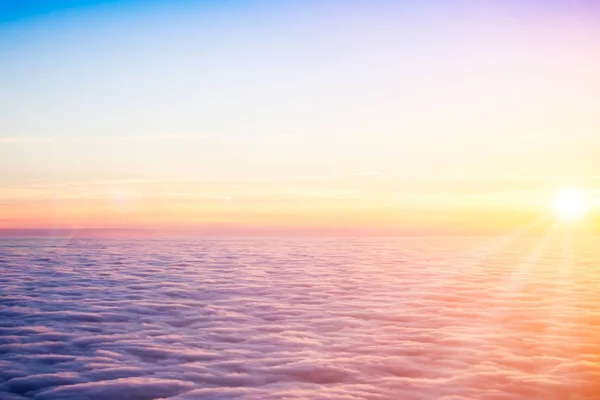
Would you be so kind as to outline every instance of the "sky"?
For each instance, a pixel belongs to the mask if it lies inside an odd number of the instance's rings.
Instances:
[[[581,187],[595,210],[600,196],[600,95],[600,7],[596,1],[382,1],[264,1],[123,0],[119,1],[8,1],[0,2],[0,229],[152,229],[164,232],[253,234],[264,233],[368,232],[377,233],[504,230],[522,227],[546,214],[554,192],[564,187]]]

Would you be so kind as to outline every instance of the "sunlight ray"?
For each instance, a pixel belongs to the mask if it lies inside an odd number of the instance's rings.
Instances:
[[[541,256],[556,233],[558,228],[558,224],[554,223],[546,233],[538,240],[522,262],[518,263],[511,273],[507,274],[498,285],[498,292],[493,295],[496,299],[500,300],[500,306],[496,305],[490,309],[490,318],[495,321],[495,324],[490,324],[488,329],[502,329],[503,325],[512,319],[511,312],[515,302],[520,294],[521,289],[528,283],[530,283],[529,278],[532,271]]]
[[[501,251],[506,247],[518,241],[548,221],[547,217],[541,217],[531,221],[527,224],[499,237],[495,237],[484,244],[480,246],[456,253],[448,257],[449,263],[460,260],[462,262],[452,265],[454,266],[444,282],[447,282],[456,277],[471,273],[480,269],[481,265],[488,260],[489,257]],[[462,268],[456,268],[457,264]]]
[[[554,223],[550,228],[540,239],[522,262],[518,264],[516,268],[505,279],[506,284],[503,286],[507,289],[506,291],[507,295],[512,296],[516,295],[523,285],[527,283],[527,279],[531,273],[532,268],[535,267],[537,262],[549,243],[554,237],[558,230],[558,224]]]

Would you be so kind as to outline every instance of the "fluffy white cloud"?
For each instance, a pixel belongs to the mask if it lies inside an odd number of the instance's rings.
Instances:
[[[163,240],[3,240],[0,244],[0,400],[98,399],[302,399],[505,400],[534,399],[600,399],[600,270],[592,267],[600,254],[591,242],[580,242],[570,250],[558,236],[540,244],[532,238],[481,245],[466,238],[341,239]]]

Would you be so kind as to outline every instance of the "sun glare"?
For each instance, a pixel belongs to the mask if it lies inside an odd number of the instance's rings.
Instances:
[[[588,208],[586,197],[583,191],[575,189],[565,189],[558,192],[554,200],[554,212],[559,219],[569,222],[574,222],[582,219],[586,215]]]

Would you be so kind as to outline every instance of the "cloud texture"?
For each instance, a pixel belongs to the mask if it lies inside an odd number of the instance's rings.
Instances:
[[[188,240],[3,239],[0,245],[0,399],[72,400],[217,399],[365,399],[442,400],[600,399],[600,286],[599,251],[592,241],[570,242],[568,235],[556,232],[544,238],[477,240],[470,238]]]

